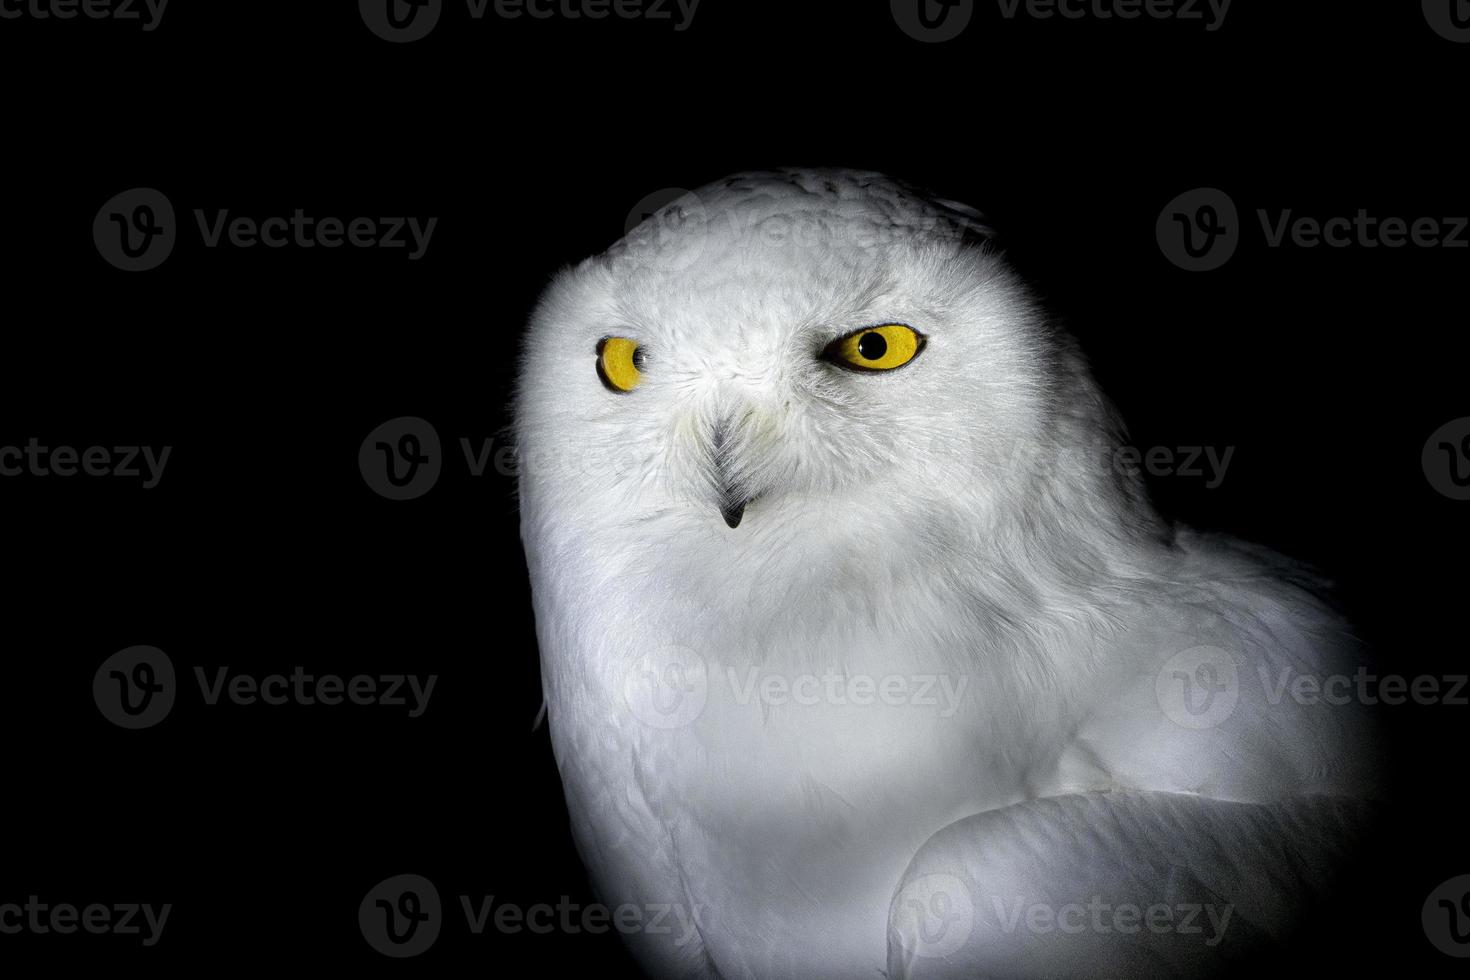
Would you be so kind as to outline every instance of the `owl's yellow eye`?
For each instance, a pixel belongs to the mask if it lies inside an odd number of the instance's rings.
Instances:
[[[824,351],[825,358],[840,366],[861,370],[876,371],[892,370],[908,363],[923,349],[925,338],[911,327],[900,324],[887,324],[859,329],[835,340]]]
[[[619,337],[604,337],[597,346],[597,369],[600,378],[609,389],[623,393],[629,392],[640,383],[643,352],[635,340]]]

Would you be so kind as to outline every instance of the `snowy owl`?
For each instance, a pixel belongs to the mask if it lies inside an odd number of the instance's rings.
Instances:
[[[1008,266],[980,212],[872,172],[787,170],[737,175],[674,200],[607,251],[557,275],[530,321],[515,401],[522,517],[550,730],[578,849],[613,922],[651,976],[746,978],[1053,977],[1207,973],[1286,933],[1298,908],[1320,896],[1363,832],[1381,767],[1366,708],[1350,684],[1362,656],[1308,574],[1265,550],[1169,524],[1150,507],[1135,466],[1119,465],[1124,430],[1079,353]]]

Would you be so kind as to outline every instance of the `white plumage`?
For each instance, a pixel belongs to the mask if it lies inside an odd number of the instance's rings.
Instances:
[[[553,743],[579,848],[607,904],[670,905],[697,917],[697,932],[640,930],[628,939],[654,976],[797,977],[1113,975],[1141,964],[1195,972],[1226,954],[1176,935],[1042,932],[1000,914],[1017,899],[1058,905],[1080,888],[1148,904],[1202,891],[1234,905],[1233,940],[1278,935],[1350,841],[1378,763],[1359,705],[1306,703],[1274,686],[1284,670],[1320,678],[1354,671],[1354,646],[1302,573],[1264,551],[1168,525],[1100,450],[1122,444],[1121,426],[1076,352],[990,247],[979,214],[873,173],[792,170],[732,177],[675,202],[609,251],[558,275],[532,318],[517,398],[522,514]],[[907,324],[926,338],[913,361],[893,371],[846,371],[819,356],[838,337],[878,324]],[[612,336],[637,342],[641,374],[633,391],[614,391],[598,377],[599,341]]]

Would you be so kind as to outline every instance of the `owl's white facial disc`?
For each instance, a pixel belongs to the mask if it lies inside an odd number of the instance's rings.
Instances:
[[[1023,492],[1017,453],[1048,439],[1058,354],[1015,277],[983,242],[973,213],[927,199],[878,175],[843,172],[783,172],[736,177],[698,190],[666,208],[605,253],[561,274],[544,297],[530,326],[518,395],[517,418],[526,516],[569,541],[593,538],[629,560],[676,561],[683,549],[723,548],[732,563],[758,556],[779,540],[783,552],[818,560],[840,544],[913,549],[979,530],[1007,496]],[[889,326],[913,330],[918,353],[893,370],[857,370],[830,357],[833,343],[862,329]],[[599,361],[603,343],[636,351],[636,365]],[[890,333],[886,345],[866,340],[866,352],[903,343],[904,334]]]

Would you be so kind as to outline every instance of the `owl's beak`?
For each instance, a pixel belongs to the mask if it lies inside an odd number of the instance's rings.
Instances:
[[[722,498],[719,510],[728,527],[732,529],[737,528],[741,522],[747,501],[742,499],[736,500],[727,496]]]
[[[726,446],[727,434],[730,424],[727,419],[721,419],[713,428],[710,439],[711,456],[718,485],[718,508],[728,528],[735,529],[740,525],[748,499],[735,485],[729,477],[729,454]]]

